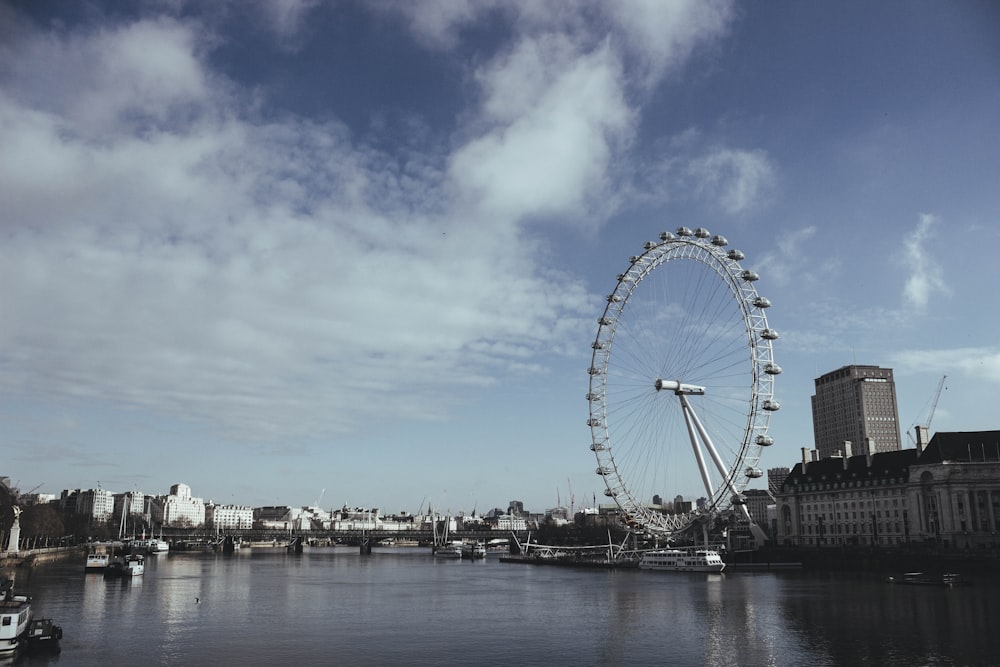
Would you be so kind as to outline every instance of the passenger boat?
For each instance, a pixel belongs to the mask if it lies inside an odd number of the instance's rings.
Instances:
[[[458,542],[452,542],[437,546],[434,551],[434,555],[437,557],[453,559],[462,559],[462,543]]]
[[[101,573],[105,571],[109,564],[110,560],[110,556],[106,553],[102,554],[93,553],[87,555],[85,566],[85,572],[90,573]]]
[[[168,552],[170,548],[169,543],[161,539],[150,539],[148,542],[147,552],[151,554],[163,553]]]
[[[722,572],[725,568],[725,564],[717,551],[706,549],[696,549],[688,551],[676,549],[661,549],[663,550],[646,551],[641,554],[638,565],[639,569],[691,572]]]
[[[144,556],[137,554],[130,554],[125,557],[122,567],[122,576],[139,576],[144,574]]]
[[[15,595],[13,591],[13,580],[3,578],[0,582],[0,656],[6,656],[12,654],[26,635],[29,626],[32,619],[32,613],[30,600],[27,596]]]
[[[466,542],[462,543],[461,557],[464,559],[474,559],[485,558],[487,553],[486,546],[483,542],[479,541],[475,542]]]

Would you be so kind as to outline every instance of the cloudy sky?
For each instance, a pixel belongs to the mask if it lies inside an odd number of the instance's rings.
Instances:
[[[436,0],[417,2],[325,2],[317,0],[86,2],[0,1],[0,471],[26,491],[83,487],[163,493],[176,481],[219,503],[376,506],[391,511],[427,508],[485,511],[517,498],[537,512],[573,495],[577,507],[602,498],[586,423],[589,350],[604,299],[644,242],[681,225],[708,228],[744,251],[773,307],[781,404],[761,467],[792,466],[812,443],[810,401],[815,377],[849,363],[894,367],[903,429],[925,418],[939,379],[948,374],[932,430],[1000,429],[1000,298],[996,294],[1000,229],[1000,6],[983,2],[639,2]],[[694,487],[663,490],[665,497],[701,495]]]

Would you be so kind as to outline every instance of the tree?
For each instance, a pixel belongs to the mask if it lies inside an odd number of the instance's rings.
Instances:
[[[20,518],[20,522],[23,533],[26,537],[50,539],[60,537],[65,534],[65,525],[58,512],[48,504],[42,505],[32,505],[24,508]]]

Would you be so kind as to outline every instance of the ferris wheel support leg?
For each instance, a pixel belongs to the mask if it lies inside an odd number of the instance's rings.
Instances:
[[[707,471],[703,455],[698,444],[698,437],[695,430],[697,428],[704,436],[704,432],[696,416],[690,406],[684,394],[678,394],[682,406],[682,410],[692,446],[697,463],[706,491],[708,497],[712,498],[714,494],[710,478]]]
[[[711,439],[693,409],[687,403],[682,395],[682,403],[685,408],[685,418],[689,412],[690,417],[698,431],[719,473],[724,480],[727,487],[734,496],[737,493],[729,477],[729,470],[723,463]],[[703,465],[699,456],[699,466]]]

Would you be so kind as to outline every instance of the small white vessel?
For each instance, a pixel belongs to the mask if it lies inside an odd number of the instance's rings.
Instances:
[[[463,551],[461,542],[454,542],[441,545],[434,550],[434,554],[436,557],[453,559],[461,559]]]
[[[169,552],[170,548],[169,543],[161,539],[150,539],[148,542],[147,549],[148,553],[153,554]]]
[[[101,554],[95,553],[87,554],[87,558],[85,564],[85,572],[103,573],[106,570],[110,562],[110,556],[106,553]]]
[[[663,550],[648,551],[641,554],[638,566],[640,569],[688,572],[722,572],[725,568],[725,564],[718,552],[708,549],[681,550],[677,549],[661,549]]]
[[[462,543],[462,550],[461,557],[464,559],[474,559],[485,558],[487,554],[486,544],[478,540],[477,542],[466,542]]]
[[[144,574],[144,556],[137,554],[132,554],[125,556],[122,568],[122,576],[139,576]]]

